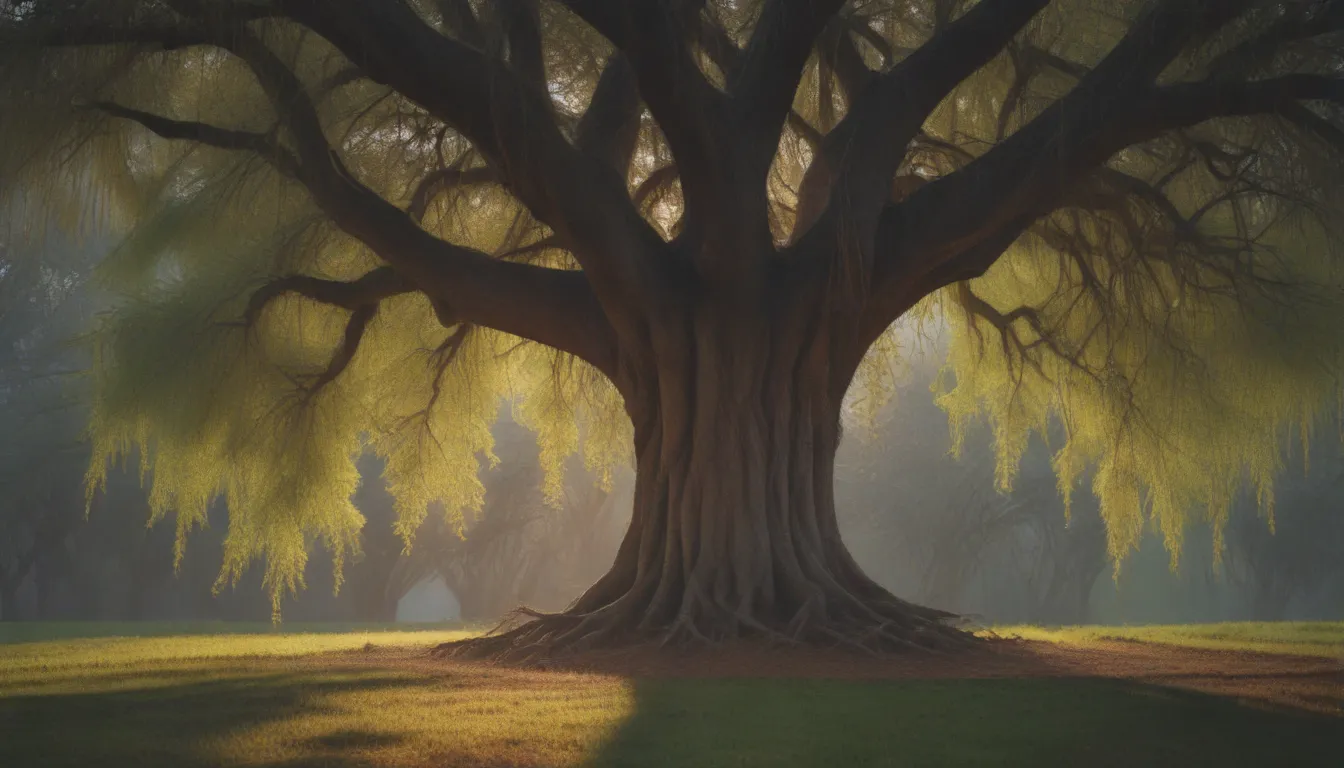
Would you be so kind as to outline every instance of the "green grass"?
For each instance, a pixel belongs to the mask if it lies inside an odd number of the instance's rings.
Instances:
[[[0,648],[0,766],[59,766],[361,768],[376,766],[728,766],[1081,765],[1093,766],[1330,765],[1344,743],[1344,719],[1254,708],[1211,696],[1129,683],[1083,679],[848,681],[802,680],[632,680],[600,675],[529,671],[436,661],[422,652],[430,644],[465,635],[465,629],[422,632],[359,632],[82,639],[16,644]]]
[[[1000,636],[1074,644],[1121,640],[1219,650],[1234,650],[1340,659],[1344,659],[1344,622],[1242,622],[1232,623],[1132,627],[1090,626],[1055,628],[1017,626],[996,628],[991,631]]]
[[[117,622],[79,621],[56,621],[52,622],[20,622],[0,623],[0,644],[84,638],[129,637],[159,637],[185,635],[294,634],[321,634],[394,631],[452,630],[472,628],[459,623],[414,624],[325,622],[321,623],[287,622],[277,625],[267,622],[175,621]]]

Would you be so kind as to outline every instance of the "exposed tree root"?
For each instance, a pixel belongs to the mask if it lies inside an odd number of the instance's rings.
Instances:
[[[445,657],[483,659],[522,664],[549,662],[588,652],[650,646],[677,651],[713,648],[730,641],[759,642],[770,647],[842,648],[873,656],[911,652],[942,653],[971,648],[979,642],[974,634],[956,626],[955,616],[904,602],[888,594],[881,600],[864,600],[852,595],[846,601],[807,603],[783,622],[722,606],[697,595],[693,602],[705,601],[700,610],[682,611],[670,622],[652,627],[642,614],[616,602],[592,612],[543,613],[524,608],[516,611],[488,635],[438,646],[434,654]]]

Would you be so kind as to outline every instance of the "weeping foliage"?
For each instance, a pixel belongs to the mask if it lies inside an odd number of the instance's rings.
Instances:
[[[284,178],[262,157],[166,140],[92,106],[105,102],[236,130],[272,132],[276,117],[245,65],[209,46],[150,52],[133,45],[44,49],[5,42],[0,57],[0,104],[9,116],[0,121],[0,194],[11,239],[51,229],[116,232],[120,240],[98,273],[117,306],[97,327],[90,494],[105,480],[108,463],[134,456],[141,462],[155,520],[175,514],[178,558],[215,497],[226,498],[230,514],[221,585],[262,559],[274,601],[298,587],[315,540],[340,563],[356,553],[363,519],[350,500],[359,479],[353,460],[368,449],[382,457],[406,545],[433,506],[454,520],[482,503],[479,466],[493,461],[490,426],[503,404],[538,435],[547,497],[559,500],[565,459],[578,451],[604,483],[631,452],[630,426],[613,385],[581,362],[486,328],[442,324],[427,298],[408,293],[382,301],[347,366],[328,377],[351,312],[289,294],[246,322],[250,294],[273,277],[294,273],[352,281],[380,264],[370,252],[323,217],[300,186]],[[1207,519],[1219,534],[1234,492],[1246,481],[1258,489],[1268,516],[1286,438],[1336,404],[1342,368],[1340,242],[1340,156],[1283,119],[1223,120],[1127,150],[1023,238],[982,278],[933,294],[875,344],[856,379],[851,411],[858,423],[871,423],[895,388],[890,366],[912,345],[896,334],[922,324],[950,332],[941,399],[959,429],[981,415],[991,423],[999,452],[998,484],[1008,490],[1030,433],[1058,420],[1065,428],[1053,462],[1066,501],[1089,466],[1117,564],[1152,520],[1162,529],[1175,559],[1189,521]],[[413,211],[435,236],[498,256],[572,270],[578,265],[518,203],[483,174],[485,162],[468,142],[403,96],[363,77],[325,41],[283,22],[251,25],[309,88],[330,141],[353,174],[388,200]],[[960,86],[930,119],[899,173],[916,185],[955,171],[1037,115],[1077,81],[1059,62],[1091,66],[1122,36],[1144,3],[1059,0],[1013,46]],[[770,178],[772,230],[787,240],[815,136],[841,120],[848,106],[834,51],[848,45],[874,70],[897,62],[972,2],[856,0],[837,18],[804,72]],[[557,5],[540,4],[549,94],[561,125],[572,129],[588,103],[610,47],[599,36]],[[669,239],[679,231],[680,189],[668,144],[646,113],[629,173],[629,189],[647,218]],[[1246,31],[1232,28],[1173,65],[1164,78],[1195,76]],[[761,3],[724,1],[707,9],[737,43],[744,42]],[[143,2],[99,2],[97,19],[129,19]],[[0,2],[0,10],[40,30],[42,12]],[[434,3],[407,2],[452,35]],[[699,66],[721,81],[714,58],[700,51]],[[1308,51],[1294,68],[1316,66]],[[422,184],[435,174],[454,183]]]

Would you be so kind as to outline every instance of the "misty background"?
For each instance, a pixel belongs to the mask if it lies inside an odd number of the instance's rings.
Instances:
[[[1344,619],[1344,461],[1338,423],[1316,425],[1307,446],[1289,452],[1278,488],[1273,533],[1247,494],[1234,505],[1219,566],[1208,526],[1191,527],[1176,571],[1156,531],[1116,570],[1108,556],[1105,530],[1085,476],[1066,519],[1045,440],[1034,437],[1011,494],[996,492],[992,435],[982,424],[969,430],[961,458],[952,458],[949,423],[930,393],[941,355],[936,343],[928,354],[910,359],[895,396],[872,430],[850,428],[837,459],[837,506],[845,542],[867,572],[901,597],[997,624],[1174,623],[1232,620]],[[228,511],[217,503],[206,528],[191,534],[180,570],[173,569],[173,521],[147,527],[148,507],[136,466],[116,470],[85,516],[84,477],[90,452],[82,437],[88,420],[89,353],[80,340],[115,298],[101,294],[91,272],[104,243],[64,243],[48,237],[39,259],[22,246],[0,244],[0,620],[269,620],[272,606],[255,567],[235,586],[215,590]],[[608,569],[630,516],[633,473],[623,473],[606,493],[575,459],[567,470],[565,500],[559,509],[543,503],[536,442],[504,412],[494,431],[499,465],[481,473],[486,492],[483,510],[468,514],[464,537],[431,512],[408,554],[392,529],[393,511],[376,457],[360,458],[363,481],[355,500],[366,518],[360,559],[347,565],[345,585],[334,595],[330,560],[315,550],[306,575],[307,589],[282,606],[285,621],[489,621],[522,604],[542,610],[562,608]]]

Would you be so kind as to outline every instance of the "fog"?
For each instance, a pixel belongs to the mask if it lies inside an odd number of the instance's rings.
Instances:
[[[936,342],[925,355],[908,361],[897,395],[871,428],[850,426],[838,457],[837,500],[845,542],[867,572],[905,599],[941,607],[986,623],[1079,624],[1344,618],[1344,515],[1344,460],[1336,424],[1316,430],[1307,463],[1300,448],[1286,456],[1273,533],[1249,495],[1235,503],[1220,562],[1215,562],[1212,530],[1198,524],[1187,530],[1178,568],[1155,531],[1117,567],[1107,552],[1106,533],[1085,478],[1066,519],[1044,439],[1034,439],[1010,494],[996,491],[993,450],[988,428],[973,427],[960,458],[951,457],[949,421],[933,401],[930,385],[939,361]],[[86,263],[29,262],[0,255],[0,616],[8,620],[269,620],[272,609],[256,566],[236,586],[216,588],[228,511],[217,503],[205,528],[191,534],[180,569],[175,571],[172,520],[148,528],[148,502],[135,466],[120,468],[85,513],[84,478],[89,452],[82,439],[88,416],[88,355],[77,339],[97,322],[98,310]],[[505,408],[494,432],[500,464],[481,473],[486,490],[484,508],[468,514],[462,534],[432,512],[408,553],[392,529],[394,512],[375,457],[360,458],[363,481],[355,501],[367,519],[360,558],[347,565],[345,585],[335,594],[330,562],[316,546],[306,574],[307,589],[283,603],[285,621],[493,621],[520,605],[543,609],[561,609],[607,569],[631,514],[633,476],[626,471],[605,491],[575,458],[567,468],[564,504],[548,505],[542,498],[537,446],[531,433],[511,421]]]

